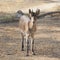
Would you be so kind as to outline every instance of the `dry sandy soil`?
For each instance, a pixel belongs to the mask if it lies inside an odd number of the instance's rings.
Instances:
[[[26,55],[26,51],[22,52],[21,49],[21,38],[19,30],[18,21],[16,22],[4,23],[0,23],[0,60],[60,60],[60,14],[54,14],[56,15],[51,16],[53,15],[47,15],[44,17],[40,17],[37,21],[37,31],[35,37],[35,51],[36,55],[34,56],[35,55],[30,55],[28,58]],[[46,0],[47,1],[43,0],[42,1],[38,3],[38,2],[34,4],[30,3],[32,4],[28,4],[28,6],[23,6],[28,3],[20,4],[18,1],[17,4],[13,2],[11,3],[12,2],[6,3],[7,2],[1,3],[0,1],[0,11],[9,12],[14,12],[20,9],[25,10],[23,11],[27,10],[24,8],[31,8],[31,6],[34,6],[34,9],[37,7],[41,9],[41,13],[42,11],[46,12],[49,11],[47,12],[51,11],[60,10],[59,7],[60,7],[60,3],[59,2],[55,3],[49,3],[47,4],[48,1]],[[51,0],[51,1],[49,0],[51,2],[53,1]],[[45,3],[46,1],[46,5]],[[58,4],[58,8],[57,6]]]
[[[28,57],[26,57],[26,51],[22,52],[21,49],[21,38],[18,25],[18,22],[6,23],[2,24],[4,23],[0,24],[0,60],[60,60],[60,14],[56,14],[52,16],[50,15],[48,15],[44,17],[38,19],[37,22],[37,31],[35,37],[35,51],[36,55],[35,56],[31,55]]]

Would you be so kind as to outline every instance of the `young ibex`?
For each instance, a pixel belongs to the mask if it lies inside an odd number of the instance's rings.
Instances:
[[[35,54],[34,49],[34,37],[36,30],[37,27],[36,26],[37,22],[36,24],[37,18],[37,17],[40,13],[40,10],[38,8],[35,13],[34,11],[33,13],[33,9],[32,12],[30,8],[29,11],[29,16],[24,14],[22,15],[21,16],[19,22],[19,26],[22,38],[22,51],[24,51],[24,41],[26,41],[27,53],[27,57],[29,54],[30,49],[29,46],[30,48],[29,43],[30,38],[32,38],[31,43],[32,41],[31,47],[32,45],[32,50],[33,54]]]

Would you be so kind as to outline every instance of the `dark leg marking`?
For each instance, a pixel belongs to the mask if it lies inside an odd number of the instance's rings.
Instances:
[[[24,37],[22,37],[22,51],[24,51]]]
[[[32,45],[32,49],[33,55],[35,55],[34,48],[34,40],[33,38]]]
[[[27,55],[25,56],[29,56],[30,47],[29,42],[29,40],[27,40]]]

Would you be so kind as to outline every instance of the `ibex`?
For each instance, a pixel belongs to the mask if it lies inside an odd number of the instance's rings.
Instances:
[[[29,56],[30,47],[29,49],[30,45],[29,47],[29,41],[31,37],[31,45],[33,54],[35,54],[34,49],[34,36],[37,28],[36,24],[37,26],[37,21],[36,23],[38,15],[40,14],[40,10],[38,8],[35,13],[34,11],[33,13],[33,9],[32,12],[30,8],[29,10],[29,14],[28,15],[24,14],[21,15],[19,21],[19,28],[21,33],[22,39],[22,51],[24,51],[24,46],[25,48],[24,43],[25,40],[26,42],[26,46],[27,56]]]

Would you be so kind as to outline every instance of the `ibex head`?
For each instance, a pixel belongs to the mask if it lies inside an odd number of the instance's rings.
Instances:
[[[40,13],[40,9],[37,9],[35,13],[33,10],[29,9],[29,13],[30,17],[34,17],[35,20],[39,15]]]

